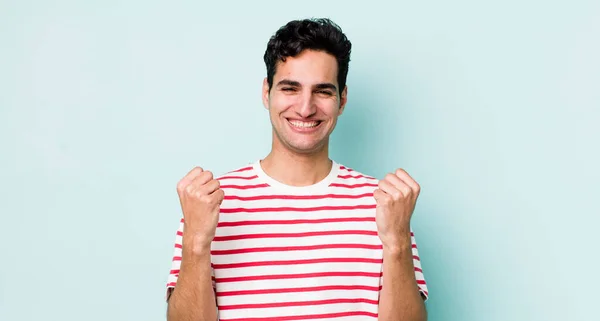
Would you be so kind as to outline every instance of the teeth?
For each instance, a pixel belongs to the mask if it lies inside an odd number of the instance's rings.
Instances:
[[[318,122],[316,121],[310,122],[306,122],[295,120],[289,120],[289,121],[293,126],[301,128],[310,128],[314,127],[318,125]]]

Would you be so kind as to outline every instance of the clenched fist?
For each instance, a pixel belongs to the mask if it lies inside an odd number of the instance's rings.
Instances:
[[[224,197],[224,193],[220,186],[220,182],[213,178],[213,174],[209,171],[205,171],[199,167],[194,167],[177,185],[177,189],[184,217],[184,243],[191,243],[194,249],[200,250],[210,248],[210,244],[214,238],[220,210],[220,206]]]
[[[376,222],[379,236],[384,247],[388,249],[397,249],[405,246],[407,241],[410,242],[410,222],[420,191],[420,186],[406,171],[399,169],[392,173],[387,174],[384,179],[379,181],[378,188],[374,192],[374,197],[377,203],[376,212]]]

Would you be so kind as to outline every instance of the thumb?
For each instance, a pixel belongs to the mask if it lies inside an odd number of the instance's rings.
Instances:
[[[373,193],[373,197],[375,198],[376,202],[378,202],[379,203],[385,195],[385,191],[384,193],[381,189],[377,188],[378,189],[375,189]]]

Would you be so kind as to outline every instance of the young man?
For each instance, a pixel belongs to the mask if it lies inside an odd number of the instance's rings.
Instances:
[[[425,301],[428,295],[410,222],[420,187],[404,170],[398,169],[379,180],[352,170],[330,159],[328,153],[329,138],[347,102],[346,78],[352,45],[336,24],[324,18],[289,22],[270,39],[264,57],[268,73],[263,85],[263,104],[268,109],[273,130],[272,150],[265,158],[216,178],[209,171],[196,166],[177,185],[183,216],[177,235],[174,256],[168,283],[168,321],[209,320],[233,321],[250,320],[272,321],[285,320],[426,320]]]

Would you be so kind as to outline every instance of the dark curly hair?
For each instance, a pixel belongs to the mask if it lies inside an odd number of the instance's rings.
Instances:
[[[269,40],[264,56],[264,60],[267,70],[267,79],[270,89],[273,84],[273,78],[276,71],[276,66],[279,61],[285,62],[286,57],[295,57],[303,51],[309,49],[319,51],[323,51],[335,56],[338,64],[338,74],[337,78],[340,92],[345,88],[349,66],[351,49],[351,43],[338,25],[329,19],[325,18],[311,18],[313,19],[294,20],[281,27]]]

